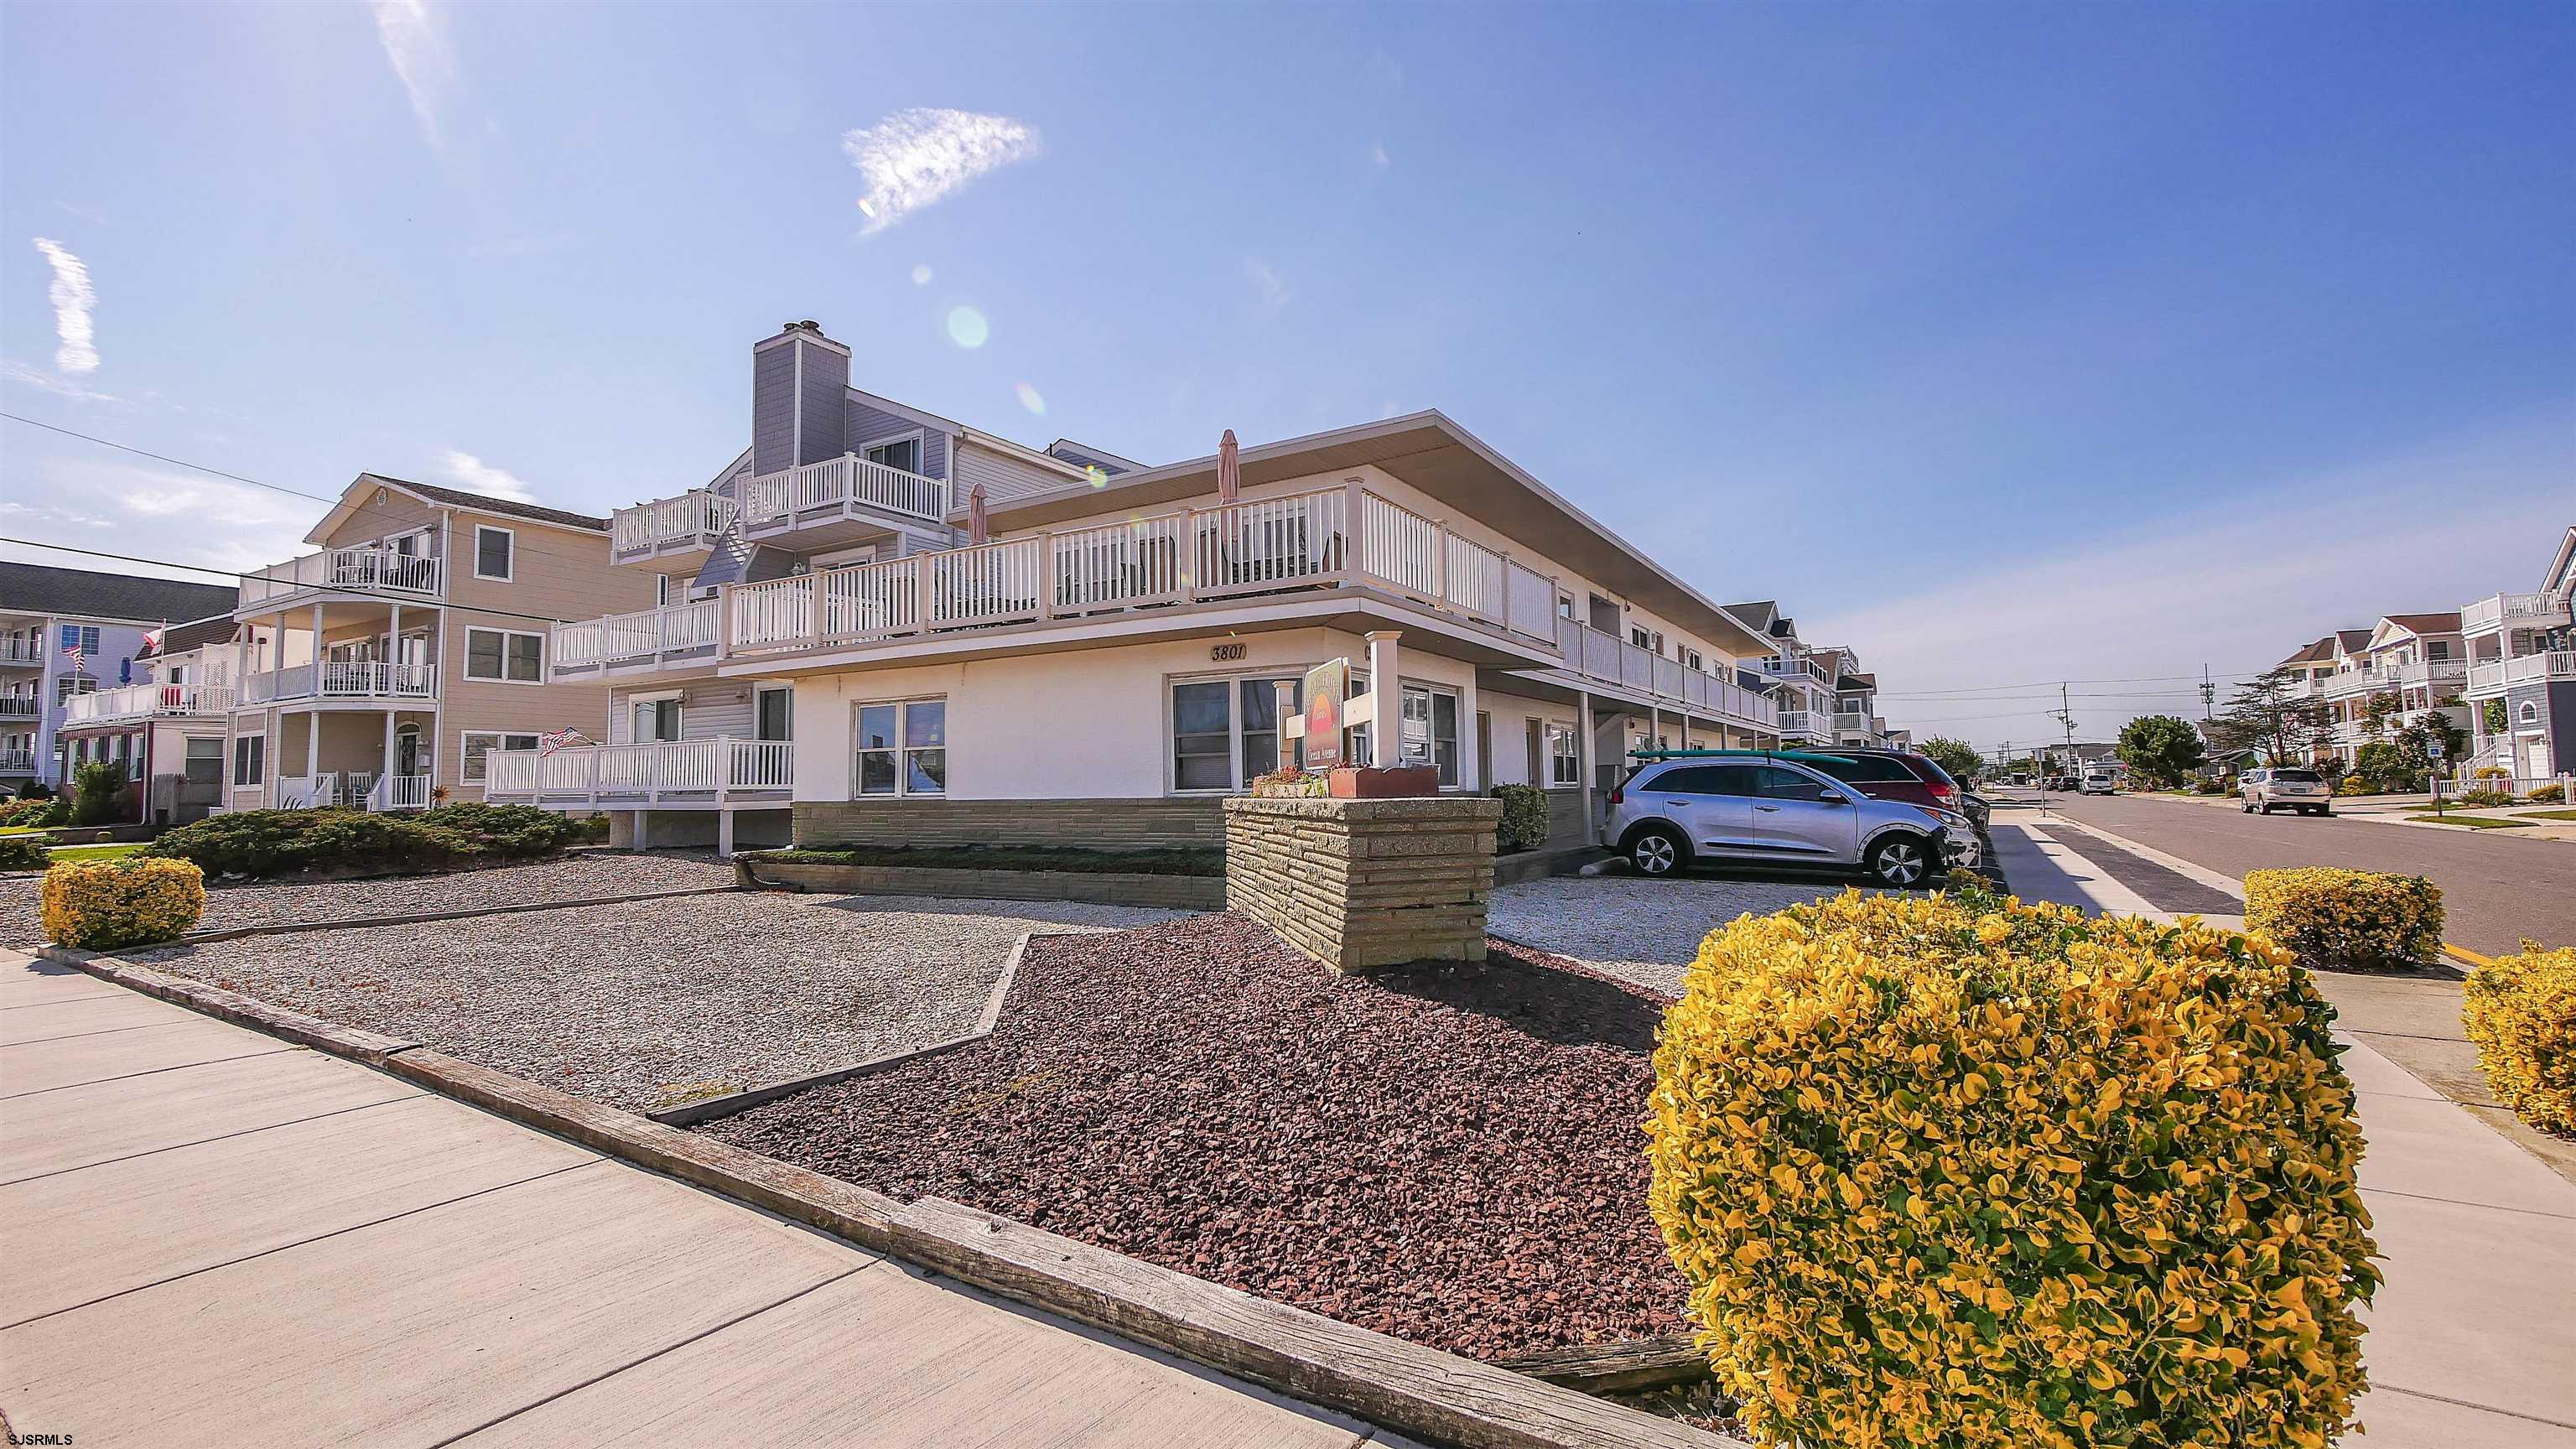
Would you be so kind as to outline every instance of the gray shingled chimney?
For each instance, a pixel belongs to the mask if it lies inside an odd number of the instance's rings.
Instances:
[[[785,323],[778,334],[755,345],[752,444],[754,474],[768,474],[842,454],[846,448],[844,421],[850,350],[825,336],[816,321],[804,320]]]

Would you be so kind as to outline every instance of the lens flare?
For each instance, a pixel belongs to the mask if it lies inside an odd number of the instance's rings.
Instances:
[[[1033,415],[1043,417],[1046,412],[1046,404],[1041,394],[1031,385],[1025,382],[1015,383],[1015,391],[1018,401],[1024,409]]]
[[[982,313],[970,306],[961,305],[951,309],[946,318],[946,330],[955,344],[968,349],[980,348],[989,337],[989,325]]]
[[[912,267],[910,274],[913,284],[917,286],[927,286],[934,277],[933,269],[926,263],[919,263]]]
[[[1095,489],[1104,489],[1108,481],[1108,476],[1105,471],[1097,465],[1086,465],[1085,471],[1091,486]]]

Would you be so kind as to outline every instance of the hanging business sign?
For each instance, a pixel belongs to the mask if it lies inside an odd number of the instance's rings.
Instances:
[[[1343,764],[1343,724],[1351,674],[1348,658],[1335,658],[1313,668],[1305,674],[1302,686],[1302,713],[1305,768],[1311,770],[1335,768]]]

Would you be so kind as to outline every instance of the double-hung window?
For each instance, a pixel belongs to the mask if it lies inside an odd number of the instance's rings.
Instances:
[[[59,649],[69,651],[76,647],[86,656],[98,654],[100,647],[100,629],[96,626],[63,625],[60,629]]]
[[[947,779],[945,715],[945,699],[918,699],[856,705],[856,793],[861,796],[945,795]]]
[[[475,528],[475,578],[509,582],[513,577],[515,537],[514,531],[506,528],[478,524]]]
[[[264,781],[264,736],[259,734],[245,734],[237,737],[234,743],[233,776],[232,783],[236,786],[258,786]]]
[[[1560,788],[1577,786],[1581,783],[1579,742],[1574,725],[1550,720],[1545,726],[1549,766],[1549,785]]]
[[[1408,765],[1434,765],[1439,786],[1447,788],[1459,785],[1459,697],[1453,690],[1409,683],[1401,689],[1401,725],[1398,744],[1401,763]]]
[[[1301,680],[1293,678],[1226,678],[1175,682],[1171,694],[1172,784],[1176,791],[1224,791],[1244,788],[1259,775],[1302,763],[1303,745],[1290,741],[1283,753],[1278,714],[1279,685],[1287,685],[1291,709],[1303,708]]]
[[[461,734],[460,777],[464,783],[481,783],[487,779],[487,755],[493,751],[532,751],[541,747],[538,735],[492,731],[468,730]]]
[[[542,682],[542,634],[470,627],[466,631],[466,679],[534,684]]]

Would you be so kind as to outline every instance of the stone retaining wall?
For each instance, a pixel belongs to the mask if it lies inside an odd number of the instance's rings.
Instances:
[[[915,845],[1076,846],[1108,850],[1221,845],[1226,834],[1216,801],[1209,799],[1019,799],[963,800],[913,798],[794,802],[793,840],[799,846],[823,848],[835,845]]]
[[[1492,886],[1500,801],[1475,797],[1356,800],[1232,797],[1223,802],[1227,852],[1226,901],[1228,908],[1265,923],[1297,948],[1338,971],[1364,970],[1422,960],[1484,960],[1487,904]]]
[[[795,886],[810,891],[845,894],[909,895],[958,899],[1055,900],[1187,910],[1225,909],[1225,883],[1218,877],[1115,872],[1026,871],[932,867],[889,867],[740,859],[736,866],[749,884]]]

